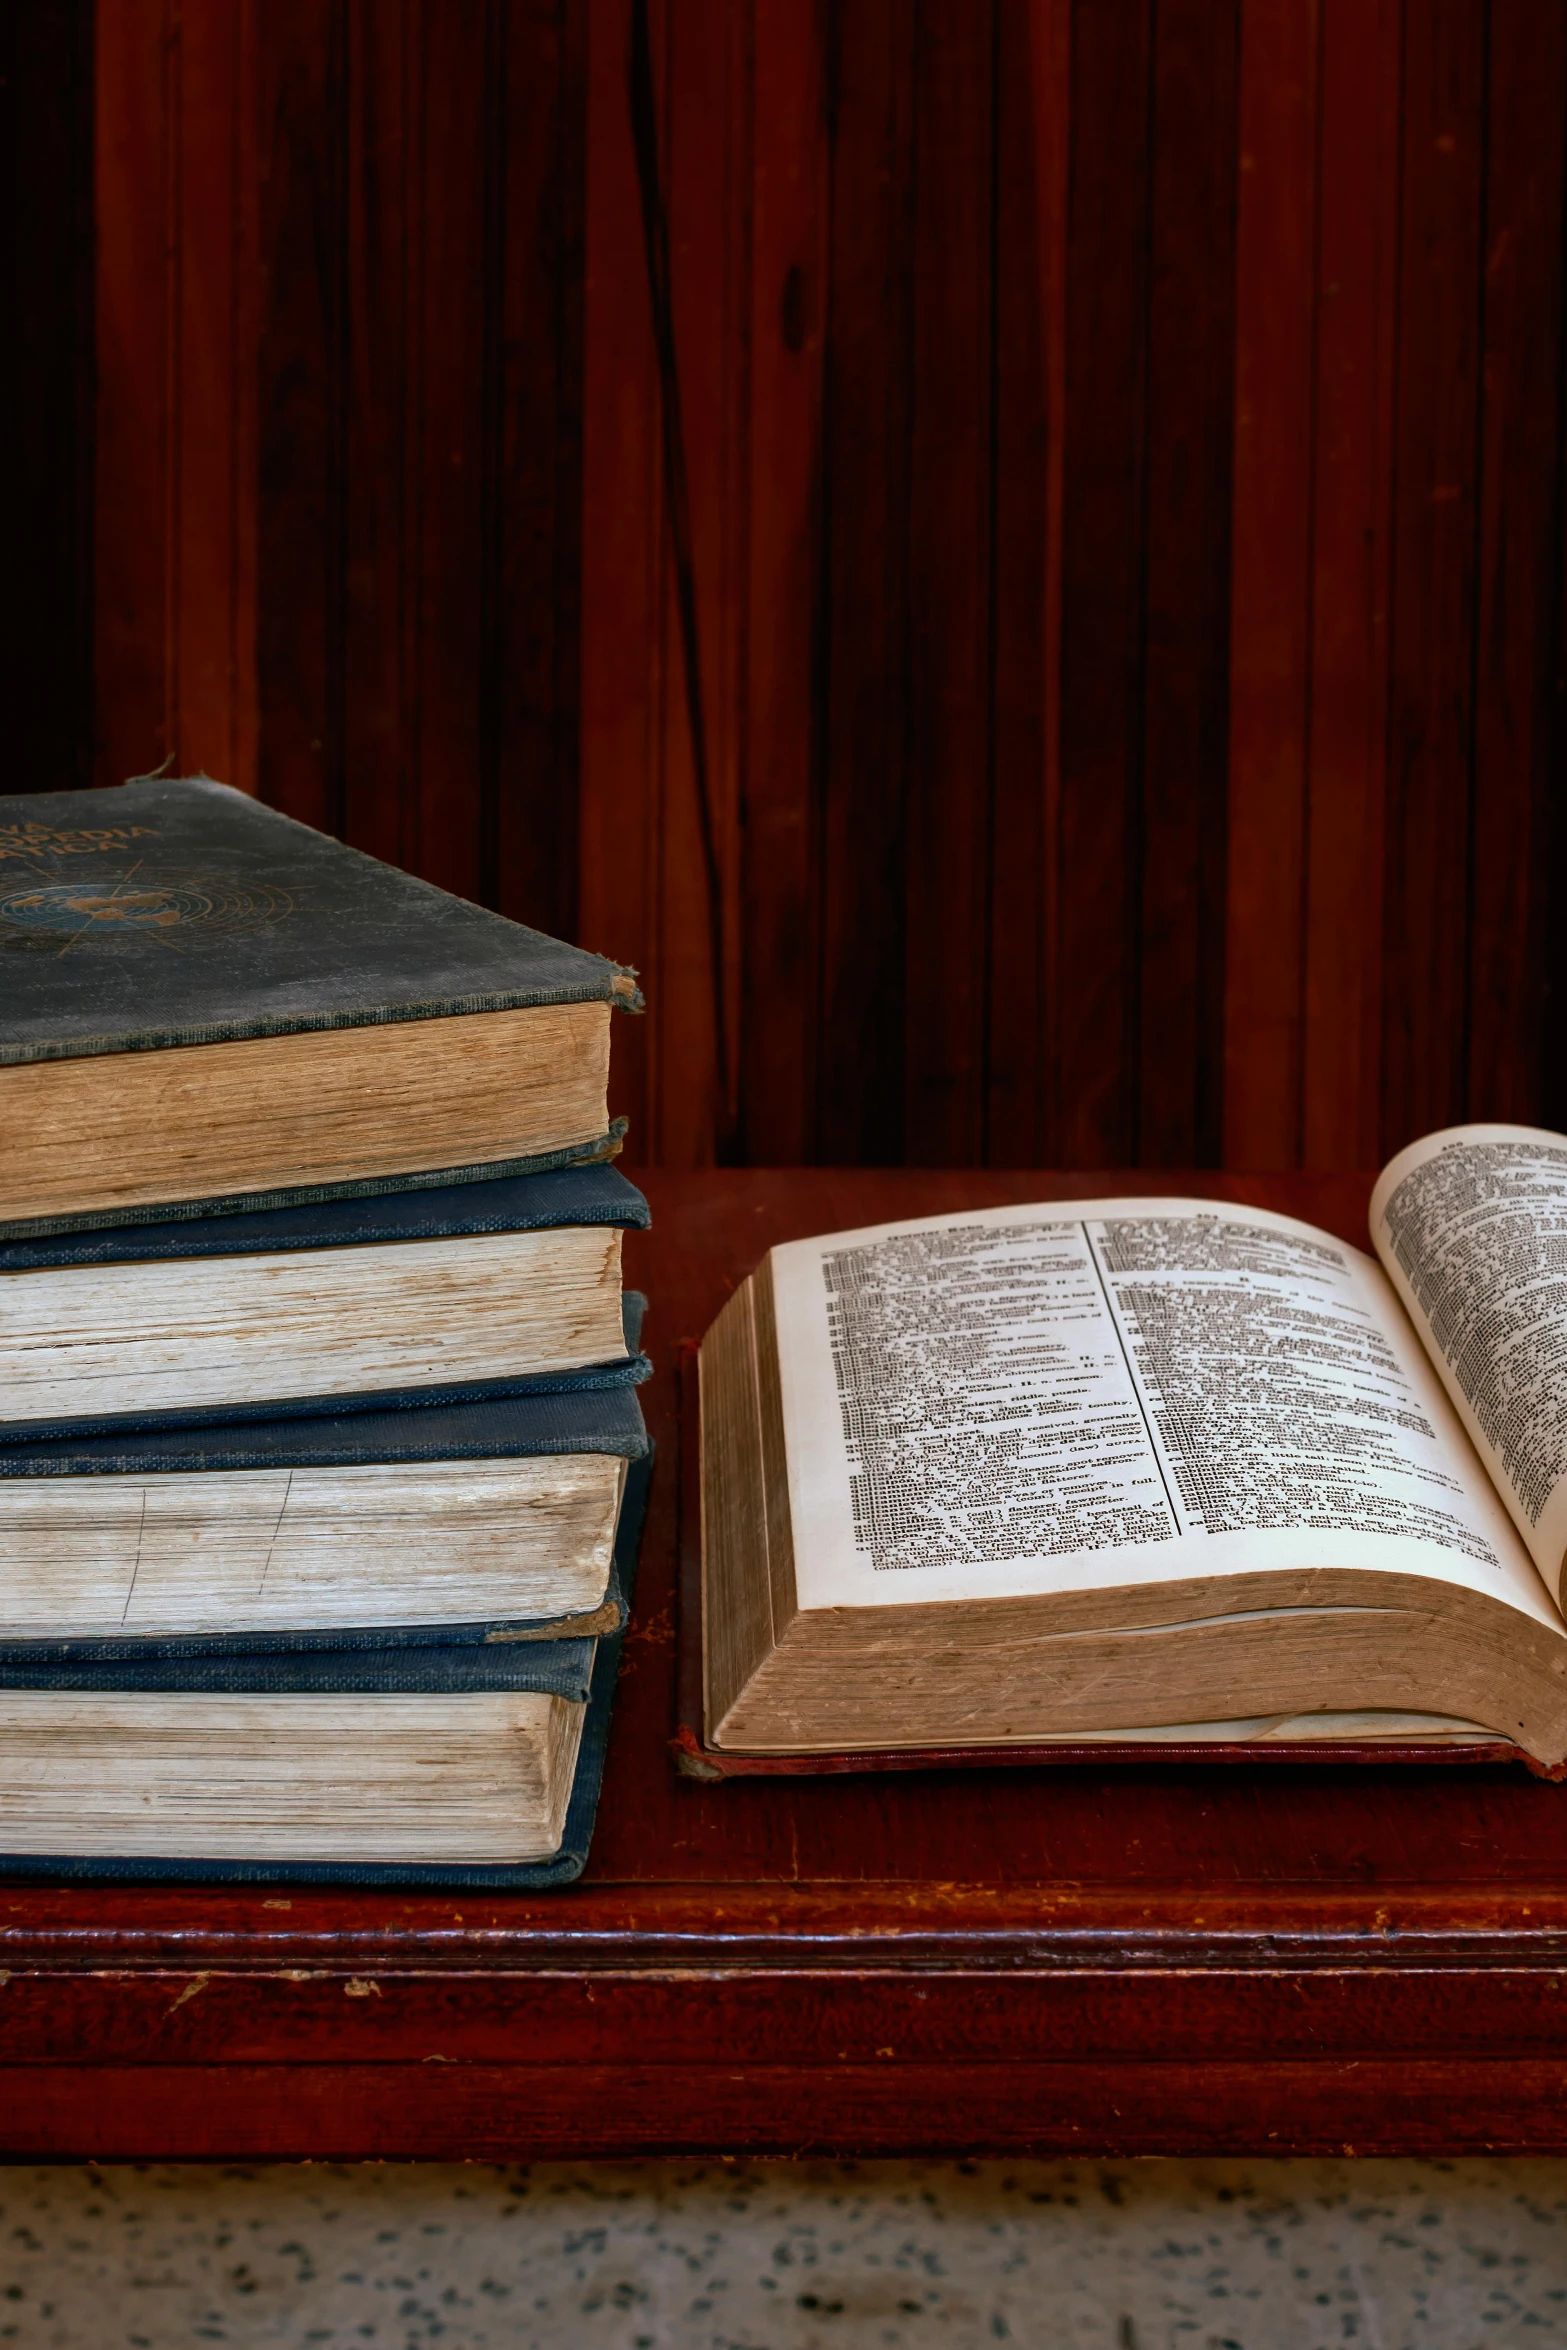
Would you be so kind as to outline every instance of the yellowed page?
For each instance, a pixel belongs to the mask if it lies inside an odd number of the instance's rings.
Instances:
[[[428,1625],[552,1617],[597,1607],[606,1593],[626,1464],[604,1454],[188,1473],[0,1479],[0,1637],[30,1639]]]
[[[619,1231],[581,1227],[218,1257],[178,1258],[0,1273],[0,1421],[55,1420],[460,1383],[572,1368],[623,1356]]]
[[[1567,1136],[1503,1123],[1445,1129],[1406,1148],[1381,1173],[1371,1203],[1371,1234],[1386,1271],[1538,1569],[1560,1603],[1567,1543]]]
[[[1561,1622],[1376,1263],[1308,1225],[1257,1209],[1179,1199],[1048,1203],[900,1222],[779,1247],[772,1256],[800,1605],[876,1606],[1109,1587],[1278,1568],[1357,1567],[1410,1572],[1483,1590],[1558,1630]]]

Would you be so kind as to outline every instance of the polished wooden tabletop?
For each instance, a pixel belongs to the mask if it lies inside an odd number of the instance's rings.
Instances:
[[[698,2151],[1427,2151],[1567,2147],[1567,1790],[1500,1766],[1124,1765],[695,1783],[673,1769],[678,1430],[672,1361],[773,1241],[887,1218],[1038,1197],[1191,1191],[1285,1209],[1362,1243],[1370,1177],[750,1170],[637,1176],[653,1202],[654,1231],[628,1237],[627,1278],[651,1295],[648,1341],[660,1374],[643,1395],[660,1451],[594,1852],[578,1887],[519,1897],[0,1885],[0,2150],[15,2156],[440,2157]]]

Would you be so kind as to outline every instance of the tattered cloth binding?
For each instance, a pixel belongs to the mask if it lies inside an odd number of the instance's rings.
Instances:
[[[907,1748],[789,1754],[740,1753],[714,1748],[705,1738],[702,1634],[701,1439],[697,1344],[688,1341],[680,1350],[678,1365],[679,1454],[677,1656],[677,1725],[670,1744],[676,1767],[685,1776],[708,1783],[753,1776],[839,1775],[953,1769],[1128,1765],[1270,1765],[1282,1763],[1341,1766],[1522,1764],[1533,1776],[1555,1781],[1567,1780],[1567,1764],[1547,1768],[1509,1740],[1476,1738],[1460,1742],[1308,1739],[1105,1739],[965,1748]]]

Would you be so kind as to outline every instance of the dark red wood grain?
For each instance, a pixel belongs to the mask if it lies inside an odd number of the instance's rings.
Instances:
[[[553,930],[577,925],[585,35],[583,0],[494,0],[477,12],[343,4],[282,7],[259,15],[252,101],[260,124],[259,446],[254,487],[258,578],[252,662],[259,703],[259,789],[272,803],[447,886]]]
[[[1160,2154],[1190,2143],[1192,2115],[1204,2115],[1204,2152],[1450,2155],[1456,2141],[1498,2152],[1559,2150],[1566,2068],[1560,2059],[1498,2058],[1487,2073],[1486,2122],[1475,2130],[1469,2072],[1462,2063],[1362,2052],[1313,2064],[1162,2057],[1127,2067],[1009,2060],[975,2068],[881,2063],[835,2067],[836,2096],[824,2101],[818,2072],[747,2064],[687,2073],[640,2063],[626,2067],[472,2065],[449,2068],[435,2050],[424,2061],[355,2067],[124,2067],[97,2078],[89,2108],[73,2068],[21,2067],[12,2075],[17,2159],[295,2159],[305,2146],[313,2159],[512,2160],[602,2156],[607,2146],[599,2115],[615,2112],[613,2150],[697,2155],[719,2149],[782,2157],[855,2154],[871,2147],[906,2154]]]
[[[582,782],[577,847],[578,931],[581,942],[650,973],[656,958],[663,722],[664,518],[657,463],[657,396],[626,88],[626,11],[591,9],[587,27],[586,172],[584,234],[585,312],[594,324],[584,341],[582,431],[585,450],[581,513],[580,771]],[[631,1121],[633,1163],[657,1154],[658,1030],[652,1018],[624,1025],[612,1066],[610,1109]]]
[[[688,648],[672,577],[666,574],[659,725],[661,772],[655,881],[656,944],[648,969],[663,974],[650,999],[659,1044],[651,1151],[675,1164],[733,1156],[738,1092],[733,1054],[740,959],[740,830],[744,761],[745,661],[749,636],[747,411],[751,371],[745,318],[752,272],[749,190],[755,171],[754,79],[750,14],[717,0],[678,1],[663,11],[666,30],[660,82],[660,166],[669,226],[677,420],[682,428],[695,643]],[[662,490],[669,499],[664,551],[674,554],[677,508],[667,475],[667,443],[661,436]],[[701,762],[690,715],[694,700],[701,708]],[[713,867],[704,845],[710,825]],[[660,383],[661,419],[669,397]]]
[[[746,613],[764,615],[766,624],[749,630],[746,646],[739,942],[739,1150],[747,1160],[790,1163],[808,1158],[814,1145],[819,949],[817,754],[820,622],[816,596],[822,553],[829,165],[827,63],[818,23],[802,9],[768,8],[754,17],[754,194],[750,226],[749,521]]]
[[[1155,21],[1149,246],[1143,749],[1137,1063],[1137,1157],[1142,1164],[1216,1164],[1221,1142],[1231,529],[1230,497],[1235,336],[1235,249],[1240,11],[1236,0],[1161,0]]]
[[[419,555],[425,480],[423,410],[427,358],[422,317],[427,233],[421,167],[424,91],[420,54],[421,8],[351,0],[343,16],[336,84],[317,119],[337,177],[338,239],[321,270],[331,304],[331,343],[322,360],[333,371],[326,449],[333,471],[322,519],[325,565],[337,597],[328,621],[329,703],[322,734],[337,756],[332,781],[343,835],[396,863],[415,866],[421,844],[419,666],[424,579]],[[452,597],[471,612],[472,577],[452,580]],[[263,763],[263,797],[275,790],[269,743]],[[455,207],[472,191],[459,181],[450,194]],[[279,578],[271,583],[269,601],[286,601]]]
[[[1400,242],[1401,10],[1396,0],[1322,0],[1319,23],[1314,276],[1311,298],[1315,372],[1310,468],[1311,550],[1306,584],[1310,695],[1305,717],[1309,762],[1304,859],[1301,1158],[1308,1167],[1371,1162],[1380,1152],[1390,620],[1395,468],[1392,429]]]
[[[1140,0],[1115,12],[1080,6],[1073,13],[1069,106],[1073,137],[1066,243],[1065,468],[1062,505],[1058,948],[1054,978],[1058,1007],[1058,1148],[1075,1165],[1127,1162],[1137,1159],[1137,1008],[1140,994],[1142,713],[1144,688],[1143,575],[1146,504],[1147,289],[1152,120],[1151,10]]]
[[[986,854],[988,987],[982,1043],[983,1128],[976,1157],[1000,1165],[1046,1163],[1053,1155],[1052,941],[1054,912],[1056,616],[1059,588],[1060,359],[1066,110],[1065,11],[1053,0],[1028,9],[1002,4],[996,12],[993,283],[992,608],[989,632],[991,767]]]
[[[1562,538],[1559,498],[1542,495],[1539,465],[1526,453],[1548,445],[1562,409],[1562,222],[1567,176],[1567,18],[1510,0],[1492,0],[1490,27],[1482,321],[1474,762],[1465,1106],[1472,1117],[1529,1120],[1539,1113],[1542,1028],[1546,1017],[1545,930],[1551,899],[1550,800],[1559,781],[1554,720],[1561,679],[1556,651]]]
[[[645,1175],[656,1226],[627,1244],[630,1272],[652,1294],[650,1420],[661,1446],[594,1854],[578,1887],[532,1897],[0,1886],[0,2148],[14,2157],[487,2156],[653,2152],[1558,2151],[1567,2140],[1567,1792],[1507,1768],[1113,1767],[692,1784],[672,1766],[675,1520],[673,1355],[774,1240],[884,1217],[1008,1199],[1186,1188],[1286,1209],[1359,1239],[1369,1178],[807,1171]]]
[[[1417,1129],[1468,1114],[1567,1117],[1564,828],[1563,248],[1567,224],[1567,71],[1559,12],[1518,0],[991,0],[649,1],[716,893],[709,890],[627,87],[632,0],[491,0],[457,15],[429,0],[127,1],[97,18],[96,776],[109,782],[172,754],[460,890],[640,965],[651,1004],[615,1075],[635,1161],[1366,1163]],[[69,84],[62,0],[24,0],[28,23]]]
[[[255,675],[266,713],[266,796],[287,813],[325,830],[342,832],[344,821],[343,660],[344,581],[342,511],[346,414],[343,301],[347,161],[342,121],[347,29],[341,8],[325,14],[306,0],[284,0],[268,13],[268,37],[257,67],[263,255],[256,362],[260,388],[256,498],[258,594]]]
[[[997,162],[995,150],[998,28],[995,0],[941,0],[919,12],[913,154],[913,289],[908,746],[904,1011],[904,1154],[917,1165],[974,1164],[983,1157],[991,828],[995,776],[991,659],[996,620],[994,605]]]
[[[849,0],[832,14],[829,65],[833,127],[824,447],[825,535],[822,598],[819,872],[819,1038],[807,1155],[829,1161],[896,1162],[904,1157],[903,999],[908,949],[905,902],[913,297],[914,15],[894,0]]]
[[[1224,1159],[1234,1164],[1293,1165],[1301,1150],[1304,915],[1309,753],[1312,500],[1316,245],[1316,162],[1321,48],[1315,10],[1258,10],[1248,19],[1240,82],[1236,302],[1250,329],[1237,347],[1233,452],[1226,924]]]
[[[170,57],[160,0],[139,0],[109,15],[97,29],[94,220],[96,245],[93,620],[95,781],[115,782],[157,766],[171,751],[167,672],[174,652],[169,574],[175,534],[169,510],[169,277],[179,238],[170,236]]]
[[[587,12],[581,0],[513,0],[494,17],[491,34],[493,97],[487,132],[487,236],[493,256],[484,366],[487,402],[485,504],[499,519],[486,547],[484,673],[481,679],[482,803],[481,898],[549,933],[575,935],[578,912],[580,642]]]
[[[1464,1116],[1474,705],[1482,269],[1481,230],[1486,138],[1486,11],[1482,0],[1415,0],[1405,11],[1401,261],[1394,441],[1397,488],[1393,566],[1385,927],[1383,1150]]]

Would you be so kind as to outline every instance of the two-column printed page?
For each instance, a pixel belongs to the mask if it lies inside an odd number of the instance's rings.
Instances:
[[[1092,1588],[1275,1568],[1360,1566],[1409,1571],[1482,1589],[1553,1625],[1559,1620],[1375,1263],[1314,1229],[1262,1210],[1180,1200],[1120,1200],[1010,1208],[924,1219],[780,1246],[772,1262],[799,1601],[803,1607],[866,1606]]]
[[[1560,1599],[1564,1551],[1567,1547],[1567,1141],[1559,1134],[1503,1125],[1477,1125],[1443,1131],[1408,1147],[1388,1165],[1372,1194],[1371,1230],[1386,1269],[1549,1589]]]

